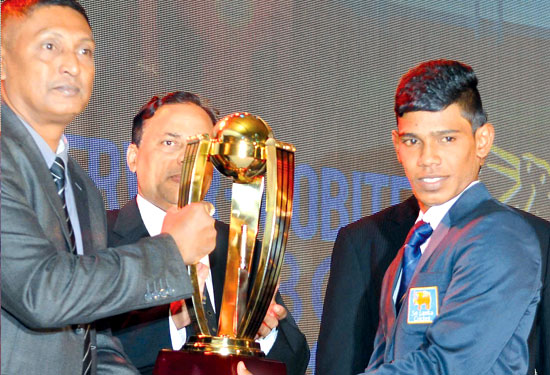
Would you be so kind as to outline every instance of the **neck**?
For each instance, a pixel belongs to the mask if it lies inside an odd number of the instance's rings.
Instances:
[[[60,140],[66,128],[70,121],[57,122],[53,121],[48,121],[48,119],[42,118],[35,118],[31,115],[27,115],[26,111],[19,110],[18,108],[23,108],[23,106],[14,105],[12,100],[6,95],[3,82],[2,83],[2,99],[18,117],[22,119],[36,131],[46,142],[55,153],[56,151]]]
[[[43,138],[55,154],[58,148],[59,142],[63,134],[65,127],[60,127],[59,125],[49,124],[42,124],[38,126],[34,124],[29,122],[29,125]]]

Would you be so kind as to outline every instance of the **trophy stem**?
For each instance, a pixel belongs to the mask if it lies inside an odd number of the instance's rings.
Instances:
[[[266,143],[266,161],[267,169],[266,173],[267,187],[266,210],[266,222],[262,244],[261,256],[257,274],[248,304],[245,318],[239,327],[238,337],[254,337],[262,322],[274,295],[284,258],[284,253],[292,214],[294,159],[294,148],[284,143],[276,143],[274,139],[269,139]]]
[[[257,177],[250,184],[233,183],[230,225],[228,244],[228,255],[220,315],[218,332],[219,336],[237,337],[239,323],[243,318],[247,304],[248,289],[253,253],[258,230],[259,213],[263,191],[263,177]]]

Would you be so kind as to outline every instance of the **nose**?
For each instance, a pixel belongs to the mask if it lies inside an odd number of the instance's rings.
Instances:
[[[418,161],[419,166],[428,166],[437,165],[441,163],[440,150],[438,146],[435,142],[427,142],[422,145],[420,159],[419,157]]]
[[[80,72],[80,63],[78,57],[75,52],[71,51],[66,51],[65,53],[61,54],[60,59],[61,59],[60,64],[60,73],[64,74],[68,74],[72,76],[77,76]]]

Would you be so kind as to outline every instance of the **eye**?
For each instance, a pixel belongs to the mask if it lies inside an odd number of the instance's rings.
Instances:
[[[55,45],[54,44],[50,42],[47,42],[42,45],[43,50],[44,49],[49,50],[53,50],[55,49]]]
[[[408,146],[410,146],[414,145],[418,143],[418,139],[414,138],[402,138],[402,143]]]
[[[89,56],[93,56],[93,50],[89,48],[83,48],[79,50],[79,53],[82,55]]]
[[[162,144],[166,146],[172,147],[176,145],[176,141],[172,140],[166,140],[162,141]]]
[[[442,139],[442,140],[444,143],[448,143],[452,142],[456,140],[456,138],[452,136],[444,136]]]

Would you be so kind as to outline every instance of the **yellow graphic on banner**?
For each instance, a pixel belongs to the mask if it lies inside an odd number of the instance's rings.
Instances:
[[[498,174],[507,178],[511,181],[511,187],[507,188],[503,193],[497,194],[497,198],[502,202],[546,218],[550,215],[548,207],[550,207],[550,162],[535,156],[533,153],[529,152],[524,153],[519,156],[505,150],[497,146],[493,146],[492,151],[492,155],[497,158],[496,161],[488,162],[487,167]]]

